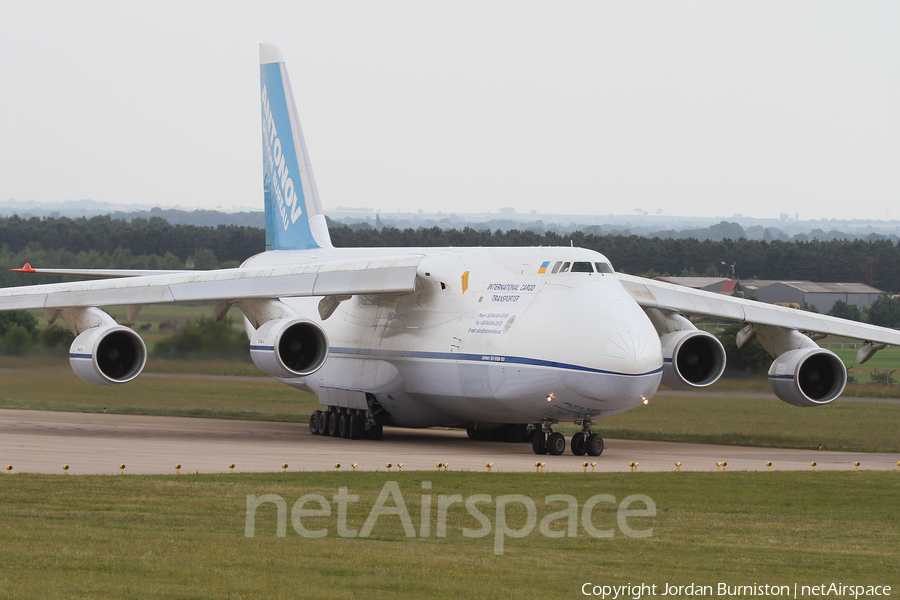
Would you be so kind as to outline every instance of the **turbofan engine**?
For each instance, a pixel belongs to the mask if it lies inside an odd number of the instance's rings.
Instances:
[[[800,348],[783,353],[774,361],[768,372],[770,384],[776,396],[783,401],[796,406],[807,407],[828,404],[841,395],[847,383],[847,372],[843,363],[833,352],[820,348]]]
[[[671,332],[661,337],[662,353],[664,361],[662,383],[673,389],[682,390],[706,387],[717,381],[723,373],[726,365],[726,354],[720,341],[710,333],[696,329],[687,329]]]
[[[303,377],[315,373],[324,363],[328,355],[328,339],[323,329],[314,322],[297,318],[284,318],[266,322],[252,335],[250,348],[252,360],[261,370],[274,377],[285,378]]]
[[[126,383],[136,378],[142,371],[146,363],[147,355],[146,347],[141,337],[129,328],[118,325],[110,325],[87,329],[77,336],[71,345],[69,354],[71,367],[76,374],[85,381],[99,385],[116,385]]]

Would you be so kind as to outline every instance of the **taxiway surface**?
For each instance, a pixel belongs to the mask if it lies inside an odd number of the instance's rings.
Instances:
[[[852,470],[857,460],[863,469],[898,469],[899,454],[884,454],[781,449],[608,439],[606,449],[600,457],[574,456],[567,450],[563,456],[535,456],[529,444],[470,441],[462,430],[414,430],[386,428],[383,441],[356,441],[311,435],[306,424],[192,418],[58,412],[2,409],[0,413],[0,466],[13,465],[13,472],[63,473],[63,464],[68,464],[70,474],[116,474],[123,463],[127,474],[174,474],[176,463],[182,466],[181,473],[229,472],[229,462],[236,465],[235,472],[279,471],[286,462],[291,471],[334,470],[335,463],[341,463],[341,470],[349,470],[355,462],[359,471],[384,471],[388,462],[394,471],[401,462],[404,470],[435,470],[437,462],[448,463],[450,470],[485,471],[489,461],[494,472],[534,471],[536,460],[545,463],[544,472],[583,472],[583,462],[595,463],[597,472],[630,472],[629,462],[638,462],[637,471],[673,471],[677,460],[684,471],[716,471],[718,462],[727,462],[727,470],[767,470],[766,462],[773,462],[772,470],[811,470],[810,462],[816,462],[818,470]]]

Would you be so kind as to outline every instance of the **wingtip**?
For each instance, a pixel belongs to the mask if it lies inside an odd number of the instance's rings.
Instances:
[[[36,271],[31,267],[30,263],[25,263],[25,265],[21,268],[15,269],[11,269],[9,270],[13,272],[30,273],[36,273]]]
[[[280,50],[276,45],[267,43],[259,43],[260,61],[260,65],[263,65],[273,63],[281,63],[285,62],[282,54]]]

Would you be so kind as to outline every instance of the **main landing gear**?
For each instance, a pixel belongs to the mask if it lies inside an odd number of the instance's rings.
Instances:
[[[375,440],[383,439],[383,426],[375,421],[373,416],[366,411],[334,407],[327,407],[325,411],[319,410],[314,411],[310,418],[309,424],[310,432],[316,435],[338,437],[355,440],[364,438]]]
[[[535,424],[536,430],[532,439],[533,453],[540,455],[548,454],[553,455],[560,455],[564,453],[566,445],[565,437],[560,433],[552,431],[552,421],[546,420]],[[593,456],[600,456],[604,449],[604,440],[600,435],[591,432],[592,421],[583,419],[575,423],[582,426],[582,431],[573,435],[571,440],[570,447],[573,454],[577,456],[582,456],[586,454]]]

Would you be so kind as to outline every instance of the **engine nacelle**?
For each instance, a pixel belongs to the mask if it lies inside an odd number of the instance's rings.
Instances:
[[[841,395],[847,383],[847,371],[842,361],[833,353],[823,348],[803,348],[785,352],[774,361],[768,372],[770,384],[776,396],[783,401],[796,406],[807,407],[828,404]]]
[[[116,385],[126,383],[134,379],[142,372],[147,360],[147,350],[142,338],[129,328],[119,325],[110,325],[87,329],[75,338],[69,352],[70,364],[74,372],[85,381],[99,385]]]
[[[682,390],[706,387],[717,381],[723,373],[726,365],[726,354],[720,341],[710,333],[696,329],[671,332],[661,337],[662,351],[664,363],[663,368],[662,383],[673,389]]]
[[[265,322],[252,336],[250,348],[252,360],[264,372],[274,377],[285,378],[301,377],[311,375],[321,368],[328,355],[328,340],[324,330],[314,322],[298,318],[285,318]]]

